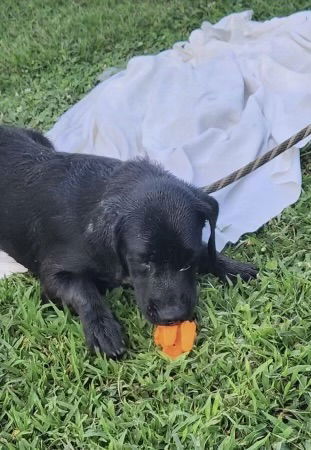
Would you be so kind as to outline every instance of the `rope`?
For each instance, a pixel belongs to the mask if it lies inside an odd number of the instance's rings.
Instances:
[[[279,145],[275,147],[270,151],[266,153],[262,156],[249,163],[225,177],[211,184],[211,185],[200,188],[205,192],[209,194],[219,190],[238,180],[252,172],[282,153],[294,146],[297,143],[305,138],[311,134],[311,124],[306,127]]]

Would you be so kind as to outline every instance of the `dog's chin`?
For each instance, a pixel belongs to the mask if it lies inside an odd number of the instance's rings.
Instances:
[[[144,314],[143,315],[144,317],[151,325],[156,326],[166,326],[177,325],[181,323],[181,321],[160,321],[150,317],[148,315]]]
[[[172,326],[181,324],[184,321],[159,321],[153,325],[157,326]]]
[[[150,314],[148,314],[148,311],[144,311],[141,307],[140,310],[145,320],[147,320],[151,325],[156,326],[168,326],[177,325],[181,323],[186,320],[193,321],[195,316],[194,313],[190,316],[186,318],[183,320],[159,320],[158,318],[150,316]]]
[[[159,321],[154,317],[149,314],[147,308],[142,307],[139,303],[138,300],[137,302],[140,312],[144,319],[152,325],[155,326],[160,325]]]

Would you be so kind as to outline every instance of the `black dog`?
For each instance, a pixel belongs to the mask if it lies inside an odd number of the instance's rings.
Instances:
[[[60,301],[77,312],[82,322],[88,345],[114,357],[120,356],[126,351],[120,326],[101,296],[108,289],[125,283],[133,286],[137,302],[144,316],[153,324],[171,324],[192,318],[197,299],[196,290],[196,273],[211,273],[224,280],[239,275],[246,281],[256,275],[256,269],[251,265],[233,261],[215,251],[215,226],[218,213],[218,204],[214,199],[146,160],[124,162],[109,158],[56,152],[47,138],[34,131],[1,126],[0,131],[0,248],[6,252],[40,278],[43,292],[48,298]],[[207,220],[211,230],[208,244],[202,243],[202,228]]]

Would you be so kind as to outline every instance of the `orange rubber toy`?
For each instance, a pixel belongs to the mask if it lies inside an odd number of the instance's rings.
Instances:
[[[163,326],[157,326],[155,330],[154,336],[154,340],[156,345],[160,346],[165,354],[173,359],[175,359],[183,353],[188,352],[192,349],[196,336],[196,326],[195,322],[186,321],[177,325]]]

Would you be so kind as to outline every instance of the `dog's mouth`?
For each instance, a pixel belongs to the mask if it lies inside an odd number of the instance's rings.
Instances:
[[[195,314],[190,315],[192,316],[186,316],[182,319],[178,320],[161,320],[148,317],[147,320],[153,324],[155,326],[174,326],[179,325],[185,321],[194,321],[195,319]]]
[[[143,315],[148,322],[155,326],[169,326],[178,325],[184,321],[182,320],[171,320],[161,319],[156,315],[152,314],[148,314],[148,312],[143,312]],[[190,319],[184,319],[187,320],[192,320]]]
[[[162,321],[155,323],[155,325],[160,326],[169,326],[178,325],[182,323],[182,321]]]
[[[195,307],[188,307],[180,309],[176,306],[173,306],[173,308],[167,308],[166,305],[163,309],[158,307],[156,303],[151,301],[148,305],[142,304],[144,302],[139,302],[137,297],[136,297],[139,308],[142,314],[146,320],[155,326],[169,326],[178,325],[186,321],[193,321],[195,314]]]

